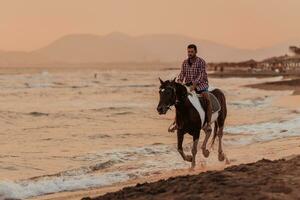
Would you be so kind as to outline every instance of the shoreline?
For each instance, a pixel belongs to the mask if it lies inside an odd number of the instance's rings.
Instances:
[[[256,84],[246,85],[246,87],[254,88],[258,89],[269,90],[277,91],[286,90],[294,90],[293,95],[300,95],[300,80],[299,78],[295,78],[290,80],[285,80],[269,82],[262,83]]]
[[[300,73],[298,72],[279,73],[273,72],[260,72],[254,73],[243,71],[234,71],[235,70],[231,71],[219,72],[213,71],[213,73],[210,73],[209,76],[213,78],[264,78],[279,77],[281,76],[291,78],[298,78],[300,77]]]
[[[224,147],[226,153],[230,161],[230,165],[226,165],[217,161],[216,147],[213,151],[208,159],[204,159],[200,151],[197,158],[198,162],[195,170],[191,171],[189,168],[159,172],[156,174],[131,180],[126,182],[123,182],[109,186],[104,187],[73,191],[56,193],[32,198],[29,198],[29,200],[73,200],[78,199],[89,196],[92,197],[103,195],[109,192],[114,192],[119,190],[125,187],[133,186],[139,183],[149,182],[153,182],[168,178],[189,175],[193,175],[204,172],[214,170],[220,171],[227,167],[235,165],[245,164],[257,161],[263,159],[275,160],[285,158],[289,158],[298,155],[300,151],[300,136],[295,136],[297,137],[292,137],[274,140],[266,142],[261,142],[240,147]],[[246,155],[252,155],[250,156],[244,156]]]
[[[257,89],[268,90],[280,91],[285,90],[294,90],[293,95],[300,95],[300,78],[293,78],[289,80],[274,81],[272,82],[259,83],[257,84],[246,85],[246,87],[255,88]]]

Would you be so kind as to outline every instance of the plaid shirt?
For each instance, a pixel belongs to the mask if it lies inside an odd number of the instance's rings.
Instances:
[[[184,60],[183,64],[182,65],[181,71],[178,77],[178,81],[183,83],[191,83],[196,84],[196,88],[199,92],[200,91],[208,89],[209,85],[208,84],[208,79],[206,71],[206,63],[202,58],[198,57],[196,57],[196,60],[190,65],[189,66],[188,59]]]

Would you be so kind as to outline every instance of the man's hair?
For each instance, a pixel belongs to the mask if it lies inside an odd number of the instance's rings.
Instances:
[[[197,53],[197,46],[194,44],[189,44],[187,48],[193,48]]]

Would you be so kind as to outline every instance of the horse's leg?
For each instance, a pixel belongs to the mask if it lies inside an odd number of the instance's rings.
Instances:
[[[178,151],[182,157],[183,159],[184,160],[190,162],[192,162],[192,157],[189,155],[185,155],[185,153],[184,153],[182,145],[183,145],[184,133],[182,131],[178,130],[177,131],[177,142],[178,148],[177,146]]]
[[[217,89],[214,89],[212,93],[216,96],[221,106],[221,110],[220,110],[218,119],[217,120],[217,126],[219,129],[217,132],[218,140],[219,138],[218,156],[219,161],[224,161],[224,159],[226,159],[226,163],[229,163],[229,161],[225,154],[224,153],[222,147],[222,141],[224,125],[227,114],[226,98],[225,98],[224,94],[221,90]],[[216,136],[214,134],[213,143],[214,141]]]
[[[206,147],[207,145],[207,143],[210,137],[212,131],[210,130],[204,130],[205,134],[205,138],[203,142],[202,147],[201,146],[203,156],[207,158],[208,157],[210,152],[209,151]]]
[[[225,157],[225,155],[222,148],[222,144],[223,130],[224,127],[222,126],[223,127],[219,127],[218,136],[219,142],[218,153],[218,157],[219,161],[224,161]]]
[[[218,121],[215,122],[214,130],[213,133],[214,131],[212,140],[211,144],[211,147],[213,147],[215,140],[218,134],[219,128]]]
[[[191,168],[194,168],[196,165],[196,160],[197,148],[199,139],[200,129],[199,131],[194,133],[193,135],[193,139],[192,154],[192,161]]]

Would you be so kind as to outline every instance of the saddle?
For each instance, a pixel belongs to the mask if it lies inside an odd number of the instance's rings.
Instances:
[[[203,107],[204,104],[205,106],[205,101],[204,97],[200,94],[196,94],[194,91],[188,93],[188,98],[191,103],[198,112],[200,116],[202,126],[204,125],[205,119],[205,111]],[[216,120],[221,109],[220,103],[219,102],[215,95],[209,92],[209,95],[212,106],[212,122]]]
[[[215,95],[210,92],[209,91],[209,95],[212,107],[212,113],[219,112],[221,108],[220,104],[218,100]],[[197,94],[198,97],[201,104],[204,104],[202,103],[206,101],[205,100],[204,97],[200,94]]]

